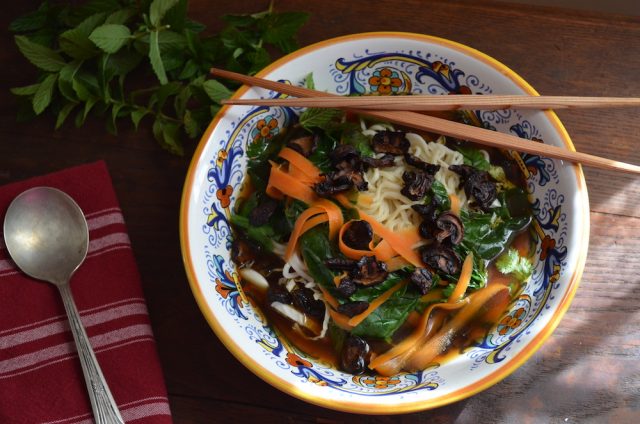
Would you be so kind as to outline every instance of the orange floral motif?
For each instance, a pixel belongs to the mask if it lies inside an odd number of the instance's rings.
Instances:
[[[215,279],[216,285],[215,290],[226,300],[231,293],[237,291],[237,286],[238,282],[237,278],[237,274],[234,273],[233,275],[227,270],[225,270],[226,284],[218,278]],[[235,300],[239,308],[244,307],[241,296],[236,296]],[[230,284],[234,284],[233,286]]]
[[[271,139],[274,135],[278,133],[278,121],[272,116],[267,116],[267,117],[258,121],[255,128],[252,130],[251,134],[253,142],[257,142],[261,140],[267,140]]]
[[[370,387],[373,387],[377,389],[385,389],[396,385],[400,383],[400,379],[396,377],[390,377],[376,376],[374,377],[368,377],[361,380],[362,383]]]
[[[228,156],[228,152],[224,149],[220,149],[222,150],[219,150],[216,161],[217,166],[220,167],[221,167],[224,161],[225,160],[226,160]]]
[[[450,94],[465,95],[469,95],[473,94],[471,89],[467,86],[465,85],[461,85],[458,89],[458,90],[448,93]]]
[[[505,317],[501,320],[498,326],[498,333],[501,335],[505,335],[509,333],[522,324],[522,319],[526,312],[524,308],[520,308]]]
[[[287,355],[286,360],[291,366],[298,367],[305,367],[309,368],[313,366],[312,365],[309,361],[307,361],[301,358],[297,355],[291,352],[288,352]]]
[[[447,65],[439,61],[436,61],[432,63],[431,68],[437,73],[438,73],[442,74],[445,78],[450,79],[450,67]]]
[[[224,285],[220,279],[216,278],[216,286],[215,288],[218,293],[225,299],[227,298],[229,294],[229,293],[234,290],[232,288],[225,285]]]
[[[219,201],[223,209],[229,207],[231,200],[231,196],[233,192],[233,187],[230,185],[228,185],[224,188],[218,189],[216,192],[216,196]]]
[[[308,381],[313,383],[319,386],[327,386],[327,382],[318,378],[317,377],[313,375],[309,375],[308,377]]]
[[[368,81],[373,91],[383,95],[386,95],[398,92],[403,83],[403,82],[398,73],[388,68],[383,68],[383,69],[374,71],[373,75]]]
[[[555,239],[552,239],[549,235],[545,235],[545,237],[542,241],[541,246],[540,260],[544,260],[547,258],[548,252],[551,249],[555,248],[556,244],[556,243]]]

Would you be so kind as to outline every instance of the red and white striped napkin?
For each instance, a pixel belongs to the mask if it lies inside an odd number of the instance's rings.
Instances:
[[[167,395],[138,273],[123,218],[105,164],[99,162],[0,187],[0,223],[4,221],[4,216],[11,201],[22,191],[35,186],[48,186],[61,189],[75,199],[87,217],[90,234],[90,244],[87,258],[71,280],[71,288],[84,325],[109,386],[126,422],[161,424],[172,423]],[[34,423],[69,424],[94,422],[81,369],[61,299],[55,287],[47,283],[36,281],[19,272],[11,261],[3,240],[0,236],[0,423]]]

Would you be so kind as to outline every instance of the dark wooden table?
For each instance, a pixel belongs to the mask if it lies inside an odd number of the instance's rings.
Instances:
[[[128,227],[140,271],[176,422],[394,422],[585,422],[640,423],[640,239],[640,179],[593,169],[585,169],[591,204],[591,238],[585,274],[573,304],[552,337],[527,363],[499,384],[467,400],[437,410],[396,417],[361,417],[315,407],[277,391],[244,368],[220,343],[203,318],[191,294],[182,265],[178,236],[178,218],[181,189],[194,145],[190,145],[184,158],[171,156],[156,146],[147,125],[139,131],[124,127],[117,138],[106,134],[102,121],[90,120],[81,130],[68,126],[54,133],[50,116],[25,125],[15,123],[15,100],[8,92],[8,87],[30,83],[35,72],[19,54],[6,30],[9,20],[35,8],[39,1],[4,2],[0,25],[5,32],[0,41],[0,81],[0,184],[103,158],[108,164]],[[487,2],[446,2],[371,0],[314,2],[301,0],[278,0],[278,10],[307,10],[312,17],[300,34],[301,45],[344,34],[381,30],[397,30],[424,33],[451,39],[479,49],[511,67],[544,94],[623,96],[640,96],[640,19],[636,18]],[[578,150],[640,164],[640,122],[637,109],[566,112],[559,113]],[[254,12],[266,8],[268,1],[198,1],[191,1],[191,15],[213,28],[220,28],[221,13]]]

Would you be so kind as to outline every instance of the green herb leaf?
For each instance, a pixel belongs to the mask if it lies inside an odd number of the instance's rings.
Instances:
[[[72,81],[80,68],[83,62],[75,60],[67,64],[61,69],[59,73],[58,84],[58,89],[63,96],[70,101],[75,103],[78,99],[75,92],[73,88]]]
[[[342,111],[338,109],[324,108],[308,108],[299,116],[299,124],[306,129],[319,128],[324,128],[333,120],[342,115]]]
[[[192,60],[188,60],[185,64],[182,70],[178,76],[178,79],[182,80],[189,79],[193,78],[199,70],[198,64],[194,61]]]
[[[150,42],[149,57],[152,68],[156,75],[158,79],[162,85],[167,84],[168,81],[163,62],[160,54],[159,41],[158,42],[159,36],[158,31],[152,31],[150,38]]]
[[[70,113],[77,105],[77,103],[66,103],[58,113],[56,121],[55,128],[56,130],[60,128],[64,123],[66,119]]]
[[[178,0],[153,0],[150,6],[150,10],[149,17],[151,23],[154,27],[158,27],[167,12],[173,7],[178,4]]]
[[[324,173],[331,171],[332,167],[329,154],[331,152],[337,147],[337,141],[333,138],[327,135],[326,131],[316,131],[317,136],[316,150],[309,156],[309,160],[320,169]]]
[[[143,117],[149,113],[150,113],[148,110],[144,109],[135,109],[131,114],[131,118],[135,128],[137,131],[139,124]]]
[[[159,110],[163,109],[165,105],[167,100],[170,96],[178,94],[182,88],[182,84],[178,81],[173,81],[158,88],[158,89],[151,97],[149,105],[154,107]]]
[[[441,210],[445,211],[451,209],[451,202],[446,188],[439,180],[434,180],[431,187],[431,190]]]
[[[351,128],[345,128],[342,132],[342,139],[343,143],[353,145],[363,157],[371,157],[374,155],[369,138],[363,134],[359,126],[351,126]]]
[[[232,224],[242,229],[249,238],[255,241],[268,251],[273,252],[273,241],[274,231],[269,225],[265,225],[257,227],[250,225],[249,221],[247,217],[235,214],[232,214],[230,220]]]
[[[23,96],[30,96],[35,94],[40,86],[39,82],[38,84],[28,85],[30,86],[16,87],[10,89],[10,90],[14,95]]]
[[[42,82],[39,86],[37,90],[34,95],[32,103],[34,112],[38,115],[44,111],[48,107],[51,102],[53,94],[54,87],[57,80],[57,74],[49,74]]]
[[[184,114],[183,119],[184,126],[186,134],[191,138],[197,138],[199,130],[199,126],[196,120],[194,120],[191,114],[191,111],[187,110]]]
[[[49,48],[33,42],[29,40],[26,36],[16,35],[14,38],[17,46],[22,54],[33,64],[43,70],[51,72],[58,72],[65,64],[64,59],[57,53],[53,50]]]
[[[368,337],[382,339],[389,339],[405,321],[408,315],[416,306],[420,298],[420,294],[408,286],[404,286],[393,294],[390,298],[374,311],[362,322],[352,330],[352,334],[364,337]]]
[[[487,260],[491,260],[500,254],[508,245],[512,237],[527,226],[531,220],[531,216],[515,217],[511,217],[505,205],[504,209],[500,208],[492,208],[489,213],[461,211],[460,217],[463,223],[465,231],[462,246],[468,251],[472,251],[475,256]]]
[[[94,74],[80,69],[75,75],[75,76],[72,80],[72,87],[78,98],[83,101],[99,98],[100,94],[100,89],[97,78]]]
[[[265,17],[265,28],[264,41],[273,44],[277,46],[287,54],[297,47],[293,39],[293,37],[308,19],[309,15],[305,13],[293,12],[272,14]]]
[[[42,28],[46,25],[48,14],[50,10],[50,6],[48,2],[43,2],[40,6],[37,11],[32,12],[18,18],[11,22],[8,29],[13,32],[29,32],[38,30]]]
[[[184,115],[184,114],[187,109],[187,104],[190,99],[192,95],[192,89],[190,85],[185,85],[180,91],[174,98],[174,105],[173,105],[177,115],[180,116]]]
[[[222,19],[229,24],[235,27],[246,27],[255,24],[255,18],[250,15],[238,15],[228,14],[222,16]]]
[[[463,146],[456,146],[456,150],[457,150],[463,155],[465,164],[484,171],[488,171],[490,167],[490,164],[482,153],[477,149],[471,147]]]
[[[123,25],[136,14],[136,10],[133,8],[124,8],[126,9],[119,10],[114,12],[107,17],[104,24],[112,24]]]
[[[163,22],[171,28],[172,30],[180,32],[184,30],[186,25],[188,4],[188,0],[179,0],[177,4],[173,7],[168,10],[164,17]]]
[[[160,51],[164,53],[164,52],[172,50],[180,50],[185,49],[187,45],[186,38],[182,35],[173,31],[168,30],[159,31],[158,42],[160,47]]]
[[[184,152],[182,145],[179,140],[179,135],[180,127],[177,123],[171,122],[166,122],[163,127],[162,132],[162,137],[161,146],[170,152],[177,155],[182,156]]]
[[[314,80],[313,73],[309,73],[305,78],[304,82],[304,86],[309,89],[314,90],[316,89]]]
[[[533,272],[533,265],[527,258],[521,257],[516,249],[511,248],[496,260],[496,268],[503,274],[512,274],[517,279],[522,282],[528,281]]]
[[[105,17],[105,13],[96,13],[83,20],[78,26],[62,33],[59,38],[59,43],[62,50],[70,56],[76,59],[87,59],[97,55],[99,51],[89,37],[93,30],[99,25],[104,22]]]
[[[230,90],[217,80],[208,80],[203,83],[203,88],[206,93],[212,101],[219,103],[221,100],[229,98],[233,94]]]
[[[131,32],[127,26],[116,24],[106,24],[98,27],[90,34],[89,39],[94,43],[102,50],[107,53],[116,53],[131,37]]]
[[[85,106],[85,107],[82,113],[82,117],[79,121],[81,126],[84,123],[89,113],[97,103],[99,99],[95,98],[91,98],[86,101]]]
[[[334,256],[328,236],[328,227],[325,223],[311,229],[304,233],[300,238],[300,245],[302,256],[308,268],[310,274],[316,282],[333,293],[335,290],[335,285],[333,281],[334,274],[324,265],[324,260]]]
[[[117,53],[108,55],[105,64],[105,74],[112,76],[120,76],[125,75],[134,70],[140,63],[145,58],[134,49],[122,48]]]

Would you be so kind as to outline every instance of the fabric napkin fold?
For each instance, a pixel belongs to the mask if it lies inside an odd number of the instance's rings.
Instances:
[[[50,186],[64,191],[78,203],[87,218],[90,232],[90,243],[87,259],[71,279],[71,289],[85,327],[107,382],[126,422],[161,424],[172,423],[167,395],[138,273],[122,213],[119,207],[105,163],[96,162],[0,187],[0,225],[11,201],[24,190],[37,186]],[[17,270],[10,258],[2,237],[0,237],[0,423],[38,423],[65,424],[93,422],[93,416],[80,364],[61,299],[54,285],[31,279]]]

